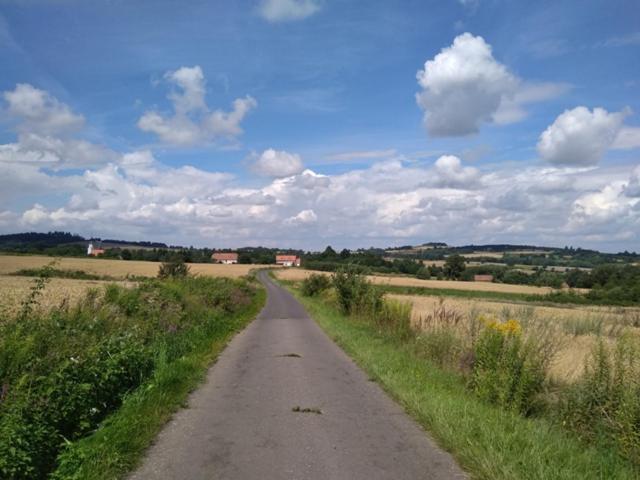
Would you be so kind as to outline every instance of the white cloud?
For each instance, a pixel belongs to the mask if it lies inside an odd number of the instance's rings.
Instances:
[[[480,174],[476,168],[470,167],[463,167],[461,161],[458,157],[450,155],[445,155],[437,159],[434,165],[438,176],[437,185],[444,187],[469,189],[479,180]]]
[[[303,171],[304,167],[301,159],[299,155],[283,151],[279,151],[272,149],[267,149],[258,156],[252,166],[253,170],[260,175],[272,177],[285,177],[297,174]]]
[[[517,91],[519,80],[506,67],[495,60],[490,46],[482,37],[464,33],[455,38],[451,46],[445,48],[431,60],[426,62],[423,70],[417,73],[418,84],[424,89],[415,96],[419,106],[425,110],[424,123],[429,133],[434,136],[454,136],[465,135],[477,132],[482,122],[490,122],[493,116],[498,110],[505,97],[513,97]]]
[[[316,223],[317,221],[317,216],[314,211],[310,209],[300,211],[297,215],[288,218],[285,221],[285,223],[293,225],[300,225]]]
[[[527,117],[527,112],[524,107],[529,104],[549,100],[555,98],[565,93],[571,89],[571,85],[564,83],[541,82],[543,83],[528,82],[520,84],[516,92],[511,96],[503,96],[500,103],[499,107],[492,116],[492,120],[498,124],[508,124],[520,121]]]
[[[623,126],[620,130],[616,138],[610,148],[616,149],[627,150],[638,148],[640,148],[640,127],[625,127]]]
[[[355,151],[333,154],[326,157],[326,160],[340,162],[367,160],[387,158],[397,155],[397,151],[394,149],[387,149],[384,150]]]
[[[17,131],[17,142],[0,144],[0,163],[13,164],[15,168],[23,168],[26,164],[46,167],[56,170],[97,166],[116,159],[118,154],[105,147],[74,137],[84,125],[84,117],[72,112],[70,108],[45,91],[36,88],[28,84],[17,84],[14,90],[2,92],[7,105],[6,113],[13,122],[11,126]]]
[[[596,108],[591,111],[582,105],[571,110],[567,110],[558,116],[554,122],[541,134],[537,147],[538,152],[543,159],[555,164],[578,165],[594,165],[598,163],[608,148],[612,145],[621,129],[625,117],[629,114],[628,110],[610,113],[601,108]]]
[[[623,36],[615,37],[609,39],[605,41],[602,45],[608,47],[622,47],[627,46],[640,45],[640,31],[636,32],[633,32]]]
[[[259,8],[259,12],[262,17],[271,22],[280,22],[300,20],[304,19],[316,13],[320,10],[320,5],[318,0],[262,0]]]
[[[29,84],[17,84],[13,91],[4,91],[3,96],[7,104],[7,113],[18,121],[18,130],[24,132],[37,132],[43,134],[58,134],[77,130],[84,125],[84,118],[80,115],[74,114],[67,105],[60,102],[45,91],[36,88]]]
[[[627,197],[640,198],[640,164],[632,173],[629,180],[627,184],[624,188],[624,193]]]
[[[221,139],[233,140],[243,133],[241,123],[249,112],[257,106],[256,100],[250,96],[234,99],[232,111],[225,111],[218,109],[210,111],[204,98],[206,92],[204,76],[200,66],[193,67],[182,67],[175,71],[166,72],[164,78],[177,88],[167,95],[174,108],[173,115],[168,116],[152,110],[145,112],[138,121],[138,126],[141,130],[156,134],[162,142],[176,146],[190,146],[209,143]]]

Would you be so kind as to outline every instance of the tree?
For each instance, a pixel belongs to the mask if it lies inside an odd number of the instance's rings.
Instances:
[[[461,276],[466,267],[465,264],[465,259],[461,255],[455,254],[448,257],[445,262],[444,268],[444,272],[447,279],[460,279]]]

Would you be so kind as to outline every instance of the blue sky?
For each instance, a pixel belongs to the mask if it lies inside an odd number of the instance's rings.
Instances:
[[[454,244],[492,242],[568,244],[612,250],[640,250],[640,7],[633,1],[596,2],[418,1],[259,0],[240,2],[32,1],[0,1],[0,174],[0,228],[2,232],[61,229],[87,234],[216,246],[257,244],[315,248],[330,244],[349,247],[445,241]]]

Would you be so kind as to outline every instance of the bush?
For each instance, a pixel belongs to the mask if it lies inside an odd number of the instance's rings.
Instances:
[[[189,268],[182,259],[177,258],[168,262],[162,263],[158,271],[158,278],[162,279],[173,278],[183,278],[189,275]]]
[[[528,414],[534,409],[536,398],[543,388],[546,377],[548,360],[544,354],[536,348],[535,343],[524,338],[520,323],[515,320],[509,320],[505,322],[487,321],[476,342],[473,349],[474,358],[471,381],[472,390],[481,398],[504,408]]]
[[[315,296],[324,291],[328,289],[331,285],[331,280],[328,276],[321,274],[312,274],[303,280],[301,287],[301,291],[304,296]]]
[[[561,403],[561,418],[563,423],[589,440],[604,438],[615,444],[624,455],[636,464],[640,464],[640,343],[637,338],[622,336],[615,347],[608,347],[601,338],[598,343],[583,375],[570,389],[565,400]]]
[[[363,276],[358,273],[354,269],[349,268],[338,271],[332,275],[332,282],[335,289],[336,289],[338,302],[341,309],[345,314],[357,314],[374,316],[382,308],[382,292],[373,285]]]
[[[55,468],[59,451],[93,431],[110,413],[119,408],[124,398],[150,378],[161,362],[172,362],[191,351],[199,340],[210,342],[211,333],[228,327],[228,317],[248,305],[255,291],[247,282],[226,279],[188,277],[181,280],[147,281],[132,289],[109,285],[101,296],[92,290],[78,306],[55,309],[47,313],[37,313],[35,309],[23,310],[18,317],[0,324],[0,479],[44,478]],[[41,289],[37,282],[33,289]]]

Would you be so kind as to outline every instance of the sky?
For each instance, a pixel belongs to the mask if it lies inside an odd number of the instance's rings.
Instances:
[[[442,241],[453,245],[499,243],[594,248],[604,251],[640,251],[640,5],[637,0],[516,2],[505,0],[248,0],[242,1],[0,0],[0,233],[63,230],[94,237],[162,241],[173,244],[226,248],[253,245],[309,249],[382,247]]]

